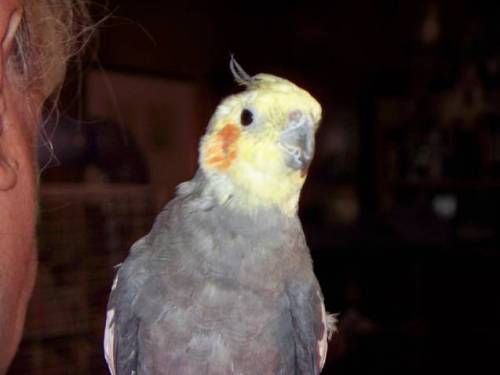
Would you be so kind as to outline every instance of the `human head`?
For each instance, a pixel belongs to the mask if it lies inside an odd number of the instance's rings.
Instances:
[[[35,237],[36,215],[37,168],[35,158],[36,142],[42,107],[45,101],[57,92],[65,76],[67,60],[81,45],[81,37],[85,34],[88,18],[83,0],[1,0],[0,5],[0,212],[0,341],[2,345],[0,352],[0,374],[5,372],[14,355],[20,340],[28,302],[34,283],[36,272],[36,241]]]

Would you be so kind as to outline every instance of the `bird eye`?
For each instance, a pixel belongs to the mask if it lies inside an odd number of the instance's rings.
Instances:
[[[240,121],[243,126],[247,126],[253,123],[253,114],[250,110],[246,109],[243,109],[241,113],[240,120]]]

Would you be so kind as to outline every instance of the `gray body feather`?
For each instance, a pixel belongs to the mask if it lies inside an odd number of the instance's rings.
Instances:
[[[311,375],[320,373],[320,362],[318,345],[326,330],[322,317],[322,295],[313,271],[310,256],[298,217],[289,218],[277,210],[267,209],[247,215],[217,204],[198,190],[203,177],[199,175],[182,187],[175,198],[159,214],[150,233],[132,247],[130,254],[117,273],[117,282],[111,293],[108,309],[114,311],[112,325],[114,341],[111,347],[115,374],[170,374],[174,375],[254,374]]]

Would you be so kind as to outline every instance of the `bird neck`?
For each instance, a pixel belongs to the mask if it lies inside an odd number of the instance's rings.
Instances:
[[[291,217],[297,215],[299,197],[303,181],[299,181],[295,176],[281,176],[259,175],[255,173],[251,176],[243,174],[233,175],[214,173],[206,179],[204,191],[213,196],[217,200],[218,204],[225,205],[234,210],[249,213],[258,211],[264,209],[277,208],[285,215]]]

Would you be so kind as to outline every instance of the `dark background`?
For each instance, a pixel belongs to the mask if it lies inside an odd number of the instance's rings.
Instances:
[[[73,66],[62,96],[61,120],[56,128],[49,115],[45,128],[56,154],[41,175],[40,256],[39,279],[29,313],[25,338],[10,374],[105,374],[101,343],[107,297],[116,264],[125,257],[132,242],[146,233],[160,206],[167,201],[175,185],[191,177],[196,169],[196,143],[219,99],[237,90],[227,67],[231,52],[249,73],[267,72],[285,77],[307,89],[323,104],[324,120],[318,135],[317,154],[303,193],[300,213],[328,310],[339,313],[340,331],[332,339],[324,374],[392,373],[410,374],[466,372],[476,374],[499,373],[497,350],[500,327],[498,214],[500,200],[500,3],[474,1],[326,1],[179,2],[117,0],[92,5],[96,21],[108,15],[100,25],[99,38],[85,60],[83,75]],[[124,121],[96,116],[94,103],[97,93],[86,77],[96,72],[164,83],[165,87],[192,87],[188,110],[154,113],[167,131],[179,125],[171,114],[194,113],[183,133],[170,132],[168,142],[148,144]],[[51,154],[41,145],[40,161],[45,167]],[[119,112],[121,91],[127,91],[127,85],[115,88]],[[165,102],[174,101],[175,90],[164,95]],[[160,164],[152,157],[167,152]],[[181,144],[184,152],[169,153]],[[156,177],[159,170],[171,178]]]

